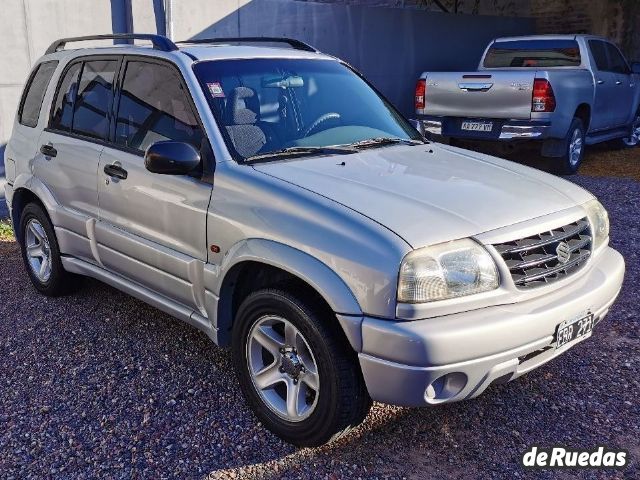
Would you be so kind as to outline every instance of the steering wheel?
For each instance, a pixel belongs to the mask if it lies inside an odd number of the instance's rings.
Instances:
[[[333,112],[329,112],[331,113],[326,113],[320,116],[313,122],[311,124],[305,131],[303,136],[306,137],[310,135],[310,133],[314,131],[323,123],[330,120],[339,120],[341,117],[339,113]]]

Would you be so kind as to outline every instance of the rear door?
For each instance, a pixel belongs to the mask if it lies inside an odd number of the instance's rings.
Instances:
[[[104,148],[99,165],[99,194],[100,220],[96,232],[100,260],[106,268],[181,303],[191,309],[195,308],[204,313],[204,288],[202,284],[202,271],[207,258],[206,227],[206,214],[213,184],[203,179],[202,169],[187,175],[161,175],[147,171],[144,164],[144,151],[149,145],[162,140],[176,140],[191,143],[205,157],[210,154],[210,148],[188,90],[178,69],[170,63],[139,57],[125,57],[118,94],[115,127],[112,135],[113,143]],[[119,178],[105,171],[115,167],[122,173]]]
[[[430,72],[426,78],[425,114],[429,115],[480,118],[531,119],[532,91],[535,74],[535,70],[501,70],[493,71],[459,73],[447,72]]]
[[[635,96],[635,88],[630,68],[625,59],[617,47],[611,43],[606,43],[609,59],[610,68],[616,77],[615,86],[616,84],[615,102],[613,114],[615,123],[615,126],[622,126],[628,124],[632,119],[636,109],[634,104]]]
[[[43,126],[46,122],[48,116],[43,104],[47,91],[53,90],[48,87],[58,66],[58,61],[45,61],[35,66],[28,80],[21,99],[11,135],[5,154],[6,179],[12,184],[18,173],[16,169],[16,161],[19,167],[25,165],[30,165],[38,155],[40,145],[39,140],[41,136]],[[0,173],[0,202],[4,201],[4,187],[1,170]],[[0,148],[0,162],[2,159],[2,152]]]
[[[591,125],[590,130],[594,131],[612,128],[616,126],[616,120],[615,106],[620,100],[615,96],[621,91],[616,84],[618,80],[615,74],[612,72],[609,60],[607,42],[599,40],[588,40],[589,48],[591,52],[594,78],[595,83],[594,106],[592,113]]]
[[[64,70],[58,83],[48,125],[41,136],[36,161],[36,175],[50,190],[61,207],[53,215],[57,235],[62,253],[94,261],[90,239],[94,224],[98,217],[97,172],[99,159],[108,134],[114,87],[114,81],[120,60],[116,56],[92,57],[72,61]]]

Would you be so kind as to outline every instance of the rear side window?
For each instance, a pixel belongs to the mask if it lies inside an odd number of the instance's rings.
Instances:
[[[21,124],[30,127],[34,127],[37,125],[43,101],[47,88],[58,63],[57,61],[48,61],[40,64],[32,76],[24,94],[21,104],[18,117]]]
[[[600,71],[608,71],[609,67],[607,54],[605,42],[597,40],[589,40],[589,47],[594,58],[596,64],[596,68]]]
[[[485,68],[536,67],[564,67],[579,66],[581,62],[580,50],[578,44],[575,40],[550,40],[523,40],[501,41],[493,43],[486,54],[483,64]]]
[[[626,61],[620,52],[617,47],[610,43],[606,43],[607,50],[608,50],[610,66],[612,71],[616,73],[629,74],[630,72],[629,68]]]
[[[78,91],[73,111],[72,131],[92,138],[105,139],[108,132],[108,112],[110,108],[113,96],[113,83],[118,62],[114,60],[106,60],[102,61],[85,61],[80,79]]]
[[[58,130],[69,131],[71,128],[73,116],[73,107],[78,86],[78,79],[82,63],[76,63],[68,69],[59,85],[50,124],[50,128]]]
[[[174,140],[188,142],[199,150],[204,136],[192,108],[188,94],[183,88],[179,73],[173,67],[152,63],[131,61],[127,64],[119,102],[116,127],[116,144],[142,151],[155,142],[165,140]]]

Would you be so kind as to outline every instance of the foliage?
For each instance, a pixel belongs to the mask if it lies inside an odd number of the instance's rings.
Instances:
[[[0,221],[0,241],[10,241],[14,240],[14,234],[12,226],[10,222],[6,221]]]

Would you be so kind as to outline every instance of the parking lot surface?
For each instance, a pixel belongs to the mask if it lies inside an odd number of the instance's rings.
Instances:
[[[420,409],[409,409],[376,404],[364,424],[336,444],[316,449],[295,449],[263,429],[245,404],[235,380],[229,353],[212,345],[203,333],[97,281],[87,280],[79,293],[55,300],[38,295],[28,282],[16,243],[0,240],[0,471],[3,478],[311,478],[349,479],[402,478],[640,478],[640,355],[640,331],[638,299],[640,295],[640,182],[633,178],[601,176],[616,169],[600,165],[599,150],[585,162],[585,175],[570,178],[599,196],[612,218],[612,245],[625,256],[628,271],[620,297],[606,320],[596,327],[593,337],[548,364],[509,384],[492,387],[473,401]],[[521,456],[533,445],[561,445],[585,449],[603,445],[629,450],[632,461],[626,470],[524,471],[520,465]]]

